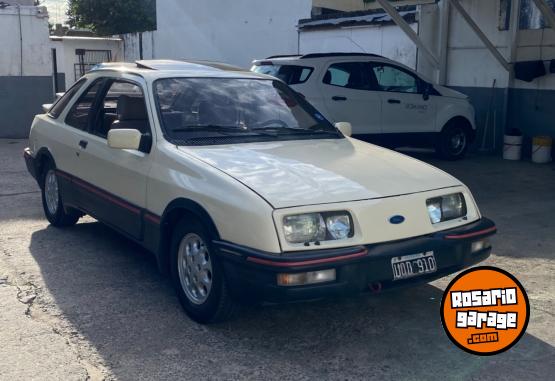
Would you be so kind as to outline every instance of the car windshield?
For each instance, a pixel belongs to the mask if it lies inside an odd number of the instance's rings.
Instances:
[[[178,145],[203,145],[261,141],[342,138],[343,136],[315,109],[282,82],[262,79],[210,78],[170,78],[157,80],[154,85],[154,91],[165,136],[169,141]]]

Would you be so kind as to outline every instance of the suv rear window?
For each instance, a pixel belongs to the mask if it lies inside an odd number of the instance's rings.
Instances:
[[[280,79],[289,85],[294,85],[303,83],[307,81],[310,77],[314,69],[314,68],[305,66],[291,65],[261,64],[263,65],[255,65],[252,70],[257,73],[270,75]]]

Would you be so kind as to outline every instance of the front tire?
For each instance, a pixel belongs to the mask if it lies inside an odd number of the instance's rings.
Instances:
[[[211,243],[212,237],[200,222],[191,217],[182,219],[177,225],[172,236],[171,251],[171,271],[172,281],[180,302],[188,316],[195,321],[202,324],[221,322],[230,319],[236,311],[236,304],[230,296],[221,264]]]
[[[450,122],[443,130],[440,134],[438,140],[436,147],[436,152],[441,158],[452,161],[462,159],[466,155],[470,142],[470,135],[468,129],[464,126],[456,123]]]
[[[53,163],[47,163],[42,174],[41,190],[43,210],[46,217],[50,224],[56,227],[66,227],[75,225],[81,216],[77,211],[66,209],[64,206],[60,195],[58,178]]]

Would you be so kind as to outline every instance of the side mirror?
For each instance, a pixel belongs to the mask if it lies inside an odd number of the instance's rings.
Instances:
[[[140,131],[135,129],[113,129],[108,131],[107,143],[110,148],[119,149],[124,149],[139,150],[141,143],[142,135]]]
[[[351,123],[347,122],[339,122],[335,124],[335,126],[341,133],[347,137],[350,137],[352,134],[352,127]]]

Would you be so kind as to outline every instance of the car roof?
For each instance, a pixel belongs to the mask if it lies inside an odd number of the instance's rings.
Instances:
[[[330,53],[313,53],[301,55],[296,54],[290,55],[275,55],[262,59],[254,60],[252,64],[258,65],[275,61],[280,63],[291,62],[295,62],[298,64],[302,61],[310,62],[311,61],[332,58],[370,58],[374,59],[378,61],[392,61],[387,58],[380,55],[370,53],[348,52],[332,52]]]
[[[126,62],[111,62],[98,64],[91,69],[89,73],[108,72],[115,72],[136,74],[146,78],[152,79],[174,77],[207,77],[230,78],[241,78],[268,79],[273,77],[252,72],[246,69],[220,62],[200,60],[139,60],[134,63]]]

